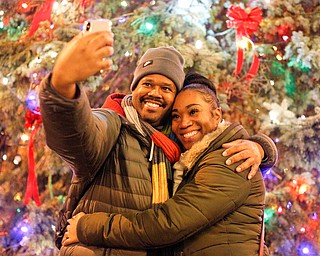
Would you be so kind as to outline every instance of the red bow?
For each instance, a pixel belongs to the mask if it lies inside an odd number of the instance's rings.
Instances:
[[[30,37],[36,32],[39,27],[39,24],[40,22],[48,20],[50,23],[51,19],[51,14],[54,2],[54,0],[46,0],[46,1],[36,13],[34,14],[33,19],[31,23],[28,35]]]
[[[253,8],[248,14],[245,10],[238,6],[231,6],[228,10],[226,15],[230,20],[227,21],[227,28],[235,28],[236,32],[237,40],[241,40],[243,37],[247,37],[251,34],[258,30],[258,26],[262,19],[262,10],[257,7]],[[254,58],[246,79],[248,80],[254,77],[258,70],[259,65],[259,61],[258,56],[254,53]],[[243,61],[243,49],[240,47],[238,47],[238,51],[237,66],[235,74],[236,77],[240,72],[242,67]]]
[[[28,109],[26,112],[25,117],[25,127],[28,128],[34,128],[31,133],[28,145],[28,179],[26,192],[24,202],[27,205],[32,197],[38,206],[40,206],[40,201],[38,189],[37,179],[35,170],[34,155],[33,146],[34,142],[34,138],[39,126],[42,122],[42,121],[39,108],[37,108],[35,113]]]

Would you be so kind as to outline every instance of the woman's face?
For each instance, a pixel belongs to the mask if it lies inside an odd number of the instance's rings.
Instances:
[[[197,91],[189,89],[179,93],[175,100],[172,111],[172,130],[175,134],[186,150],[190,149],[194,143],[201,140],[205,135],[215,130],[222,118],[222,113],[220,108],[213,109],[212,105],[206,101],[201,93]]]

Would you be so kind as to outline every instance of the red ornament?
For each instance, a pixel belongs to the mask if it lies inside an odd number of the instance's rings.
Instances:
[[[37,131],[42,121],[39,106],[34,113],[29,108],[26,112],[25,117],[25,126],[28,130],[28,128],[33,128],[32,132],[31,133],[28,145],[28,176],[27,187],[24,202],[25,205],[29,204],[31,198],[33,198],[37,205],[39,206],[41,205],[39,196],[37,180],[35,169],[34,154],[33,146],[34,144],[34,138]]]
[[[236,39],[241,40],[243,36],[249,38],[249,35],[253,33],[258,30],[258,27],[263,18],[262,17],[262,12],[260,8],[257,7],[253,8],[248,14],[245,10],[238,6],[231,6],[228,10],[226,15],[230,20],[227,21],[227,28],[236,28]],[[249,70],[248,74],[246,78],[248,80],[253,78],[256,74],[258,70],[259,65],[259,61],[258,56],[254,53],[253,61]],[[241,70],[243,62],[243,49],[240,47],[238,47],[237,52],[237,68],[236,66],[235,77],[239,74]]]
[[[32,21],[29,31],[28,36],[30,37],[35,33],[39,26],[39,24],[40,22],[48,20],[50,23],[51,19],[51,14],[53,6],[55,0],[46,0],[46,1],[41,7],[35,14]]]

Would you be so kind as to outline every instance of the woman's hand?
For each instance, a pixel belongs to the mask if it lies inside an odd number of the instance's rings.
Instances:
[[[79,213],[71,218],[72,219],[68,219],[68,222],[69,224],[66,229],[67,230],[64,235],[62,242],[63,246],[65,246],[70,245],[70,244],[79,242],[77,235],[77,225],[80,218],[86,214],[82,212]]]
[[[226,164],[229,165],[242,160],[246,160],[236,168],[236,171],[239,172],[251,167],[251,171],[249,172],[248,179],[251,179],[256,173],[259,169],[259,166],[264,156],[264,151],[260,144],[247,140],[240,139],[232,142],[226,143],[221,146],[227,149],[223,152],[223,156],[233,155],[227,159]]]

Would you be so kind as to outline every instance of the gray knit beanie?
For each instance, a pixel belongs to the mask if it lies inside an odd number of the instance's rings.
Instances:
[[[184,62],[184,57],[172,46],[167,47],[163,47],[153,48],[148,49],[145,53],[141,58],[137,67],[134,73],[133,79],[130,88],[132,92],[136,87],[139,82],[144,76],[152,74],[160,74],[165,76],[174,82],[179,92],[182,89],[185,76],[184,69],[183,70]]]

